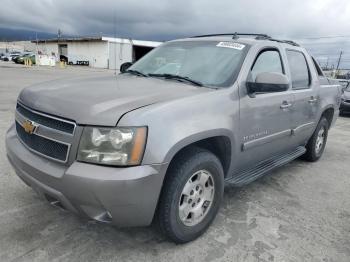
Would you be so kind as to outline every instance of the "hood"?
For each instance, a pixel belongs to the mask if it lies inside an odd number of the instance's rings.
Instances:
[[[198,87],[175,81],[141,77],[126,74],[124,75],[78,79],[52,81],[25,88],[19,95],[19,101],[31,108],[46,113],[72,120],[79,124],[109,126],[115,126],[122,115],[138,108],[157,103],[212,91],[211,89]]]

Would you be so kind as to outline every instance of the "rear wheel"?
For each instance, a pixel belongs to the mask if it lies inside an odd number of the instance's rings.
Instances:
[[[194,147],[187,150],[174,160],[169,168],[166,180],[163,187],[158,208],[158,223],[162,233],[172,240],[177,243],[185,243],[195,239],[205,232],[214,219],[219,209],[223,194],[224,186],[224,178],[222,166],[216,156],[209,151]]]
[[[329,123],[328,123],[327,119],[323,117],[318,124],[318,125],[314,133],[308,142],[308,143],[306,147],[307,150],[303,157],[306,160],[312,162],[319,160],[323,153],[325,148],[328,136]]]

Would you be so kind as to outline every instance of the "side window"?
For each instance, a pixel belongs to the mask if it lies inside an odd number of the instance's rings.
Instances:
[[[284,73],[282,64],[279,52],[276,50],[267,50],[260,53],[253,66],[252,65],[251,74],[252,80],[255,81],[257,75],[264,72],[271,72]]]
[[[293,89],[298,89],[309,88],[310,83],[310,79],[309,70],[305,57],[301,52],[297,51],[287,50],[287,56],[291,74],[292,86]]]

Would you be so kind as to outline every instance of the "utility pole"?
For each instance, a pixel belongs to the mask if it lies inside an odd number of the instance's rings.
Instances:
[[[60,29],[58,29],[57,38],[57,47],[58,55],[57,53],[58,57],[58,60],[60,63],[61,59],[61,54],[60,43],[59,43],[62,33]]]
[[[36,34],[36,54],[38,54],[38,40],[37,31]]]
[[[343,52],[344,51],[341,51],[339,57],[336,70],[340,69],[339,68],[339,64],[340,66],[341,59]]]
[[[36,48],[35,61],[35,65],[38,66],[38,58],[39,60],[38,55],[38,40],[37,31],[36,33]]]

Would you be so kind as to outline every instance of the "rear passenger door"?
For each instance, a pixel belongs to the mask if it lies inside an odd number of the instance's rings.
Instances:
[[[260,73],[267,72],[286,74],[285,69],[285,65],[282,59],[280,50],[277,46],[265,48],[257,52],[253,50],[254,57],[249,57],[249,72],[245,72],[242,77],[245,81],[239,81],[240,85],[239,89],[240,95],[240,121],[239,125],[240,131],[239,137],[241,145],[241,150],[240,159],[236,160],[239,164],[238,169],[245,169],[254,166],[259,162],[277,154],[287,152],[291,147],[291,111],[293,104],[293,97],[290,90],[281,92],[261,93],[252,96],[247,93],[246,81],[255,81],[256,76]]]
[[[297,145],[304,145],[311,136],[316,124],[316,118],[318,110],[319,101],[318,86],[319,84],[318,79],[314,78],[315,74],[314,66],[311,57],[297,49],[286,49],[286,53],[289,75],[292,85],[292,89],[294,104],[292,111],[292,117],[293,125],[292,129],[293,139]]]

